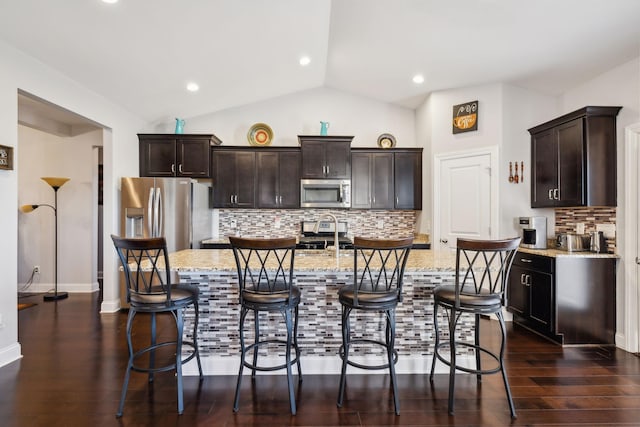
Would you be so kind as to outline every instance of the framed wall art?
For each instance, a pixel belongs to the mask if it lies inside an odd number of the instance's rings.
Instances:
[[[5,146],[0,144],[0,170],[13,170],[13,147]]]
[[[452,124],[453,134],[455,134],[477,130],[478,120],[478,100],[456,105],[453,106],[453,117]]]

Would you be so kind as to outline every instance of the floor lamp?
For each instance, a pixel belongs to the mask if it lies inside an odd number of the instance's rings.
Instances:
[[[30,204],[21,206],[21,212],[28,213],[33,211],[39,207],[44,206],[51,208],[54,212],[55,222],[55,240],[54,263],[54,292],[49,292],[44,295],[44,301],[55,301],[69,297],[67,292],[58,292],[58,264],[57,260],[58,252],[58,230],[57,207],[57,193],[60,187],[62,187],[70,178],[52,177],[42,177],[41,179],[43,180],[53,188],[54,192],[54,205],[44,204]]]

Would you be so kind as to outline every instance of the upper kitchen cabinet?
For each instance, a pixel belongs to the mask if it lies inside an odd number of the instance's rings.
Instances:
[[[352,201],[351,208],[379,209],[394,209],[394,182],[393,178],[394,162],[394,154],[388,151],[374,150],[357,150],[353,149],[351,154],[352,172]]]
[[[353,136],[298,136],[301,147],[302,155],[302,163],[301,178],[306,179],[351,179],[350,147]]]
[[[257,151],[257,208],[300,208],[300,162],[301,154],[299,149],[282,149],[271,148]]]
[[[207,178],[211,177],[210,168],[210,147],[222,143],[214,134],[138,134],[139,142],[139,176],[156,177],[180,177]]]
[[[394,172],[395,206],[396,209],[416,210],[422,210],[422,148],[394,149]]]
[[[256,151],[249,149],[238,149],[214,148],[211,153],[213,172],[213,207],[218,208],[255,208]]]
[[[531,204],[532,208],[547,207],[612,206],[617,205],[616,174],[616,117],[621,107],[604,107],[588,106],[530,129],[532,170],[531,189]]]
[[[422,209],[422,148],[387,149],[389,150],[353,148],[351,152],[352,170],[352,208],[389,209],[418,210]]]

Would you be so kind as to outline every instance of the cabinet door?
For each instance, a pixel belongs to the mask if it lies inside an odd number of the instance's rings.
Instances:
[[[140,176],[155,177],[171,177],[175,176],[175,163],[176,149],[175,140],[164,137],[152,138],[140,138],[139,143],[139,170]]]
[[[507,309],[511,312],[524,317],[528,316],[529,310],[529,302],[530,298],[529,293],[529,289],[527,275],[530,274],[528,270],[512,264],[509,277],[507,293]]]
[[[371,208],[371,156],[367,153],[354,153],[351,155],[352,171],[352,175],[351,179],[352,189],[351,193],[352,201],[351,208]]]
[[[553,296],[553,275],[534,271],[530,271],[531,278],[530,295],[530,310],[529,315],[531,320],[538,324],[542,330],[552,332],[552,316],[554,303]]]
[[[257,155],[257,206],[260,208],[274,208],[278,207],[279,159],[278,153],[274,152],[259,152]]]
[[[350,141],[333,141],[327,143],[325,146],[325,157],[326,177],[332,179],[349,179],[351,175],[350,152]]]
[[[242,151],[243,152],[237,152],[235,157],[236,169],[236,207],[249,208],[253,208],[255,205],[255,172],[256,166],[255,153]]]
[[[582,117],[558,126],[556,129],[558,145],[558,166],[559,176],[558,180],[559,196],[559,202],[555,205],[568,207],[575,206],[583,206],[585,202],[583,188],[584,179],[583,172],[584,155],[583,150],[584,143],[583,138],[583,128]]]
[[[401,209],[422,210],[422,152],[408,153],[397,152],[394,156],[394,177],[395,199],[395,209]]]
[[[372,196],[371,207],[375,209],[393,209],[394,205],[394,192],[393,153],[378,153],[371,155],[372,159],[372,167],[371,180]]]
[[[212,162],[214,174],[213,179],[213,206],[218,207],[225,208],[234,206],[234,198],[236,191],[236,170],[235,153],[231,151],[214,151],[212,153]]]
[[[301,143],[302,159],[302,178],[321,179],[325,178],[325,160],[326,142],[322,141],[305,141]]]
[[[176,175],[181,176],[197,178],[205,178],[210,177],[210,143],[208,138],[178,138],[176,145]]]
[[[279,173],[278,177],[279,197],[278,201],[281,208],[300,208],[300,161],[301,155],[299,150],[279,153]]]
[[[544,207],[551,207],[556,205],[554,198],[558,188],[558,146],[553,130],[551,129],[532,135],[532,159],[531,208]]]

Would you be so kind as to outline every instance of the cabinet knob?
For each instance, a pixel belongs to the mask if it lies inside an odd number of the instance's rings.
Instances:
[[[182,174],[183,173],[182,164],[179,164],[178,170],[180,171],[178,172]]]
[[[548,194],[548,198],[549,200],[553,200],[553,193],[554,189],[549,189]]]
[[[559,200],[559,188],[558,190],[557,188],[553,190],[553,196],[554,200]]]
[[[440,239],[440,242],[444,244],[447,244],[448,242],[448,240],[446,239]]]
[[[532,260],[531,259],[521,258],[520,261],[524,263],[532,263]]]
[[[171,167],[171,171],[174,175],[176,171],[175,170],[175,164],[172,164]]]

